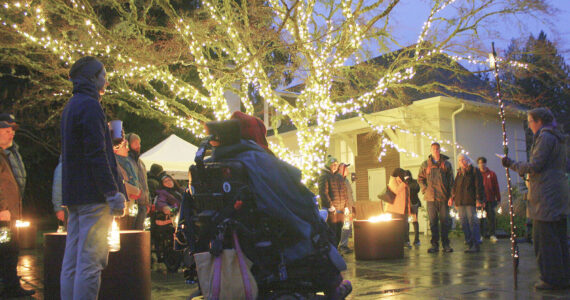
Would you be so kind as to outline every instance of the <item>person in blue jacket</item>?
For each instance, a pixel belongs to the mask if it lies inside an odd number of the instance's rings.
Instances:
[[[69,77],[73,84],[73,95],[64,108],[61,120],[62,150],[62,195],[63,205],[67,206],[69,211],[66,245],[61,274],[61,299],[97,299],[101,280],[101,272],[107,264],[108,256],[107,236],[114,216],[123,216],[125,212],[124,186],[118,171],[110,134],[101,103],[101,98],[108,84],[104,65],[94,57],[87,56],[76,61],[70,69]]]

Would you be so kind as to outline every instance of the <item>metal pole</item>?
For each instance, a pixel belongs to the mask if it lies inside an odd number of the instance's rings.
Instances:
[[[514,213],[510,175],[509,168],[506,168],[506,173],[508,193],[511,237],[511,247],[513,262],[513,266],[514,288],[517,289],[517,274],[519,259],[519,253],[516,239],[514,219]],[[503,143],[503,151],[505,156],[508,156],[508,141],[506,131],[506,120],[504,110],[504,103],[502,100],[501,89],[499,75],[497,64],[497,57],[493,41],[492,46],[493,53],[490,56],[490,61],[494,70],[494,74],[497,88],[497,94],[502,131]]]

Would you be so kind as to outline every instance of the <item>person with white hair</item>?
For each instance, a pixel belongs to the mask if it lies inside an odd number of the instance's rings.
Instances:
[[[477,203],[480,207],[485,201],[485,195],[482,176],[478,168],[475,167],[472,160],[465,154],[459,154],[457,158],[459,167],[456,176],[452,190],[452,195],[448,202],[449,207],[455,203],[460,219],[462,227],[468,247],[465,251],[467,253],[475,253],[480,251],[480,226],[476,211]]]

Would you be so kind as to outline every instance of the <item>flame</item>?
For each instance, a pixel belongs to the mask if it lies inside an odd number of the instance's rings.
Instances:
[[[369,218],[368,221],[371,222],[375,223],[378,222],[383,222],[392,220],[392,215],[388,213],[385,213],[378,216],[374,216]]]
[[[28,227],[30,226],[30,222],[28,221],[16,220],[15,226],[20,228],[23,227]]]

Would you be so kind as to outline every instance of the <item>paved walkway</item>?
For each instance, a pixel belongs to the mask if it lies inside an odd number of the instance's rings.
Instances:
[[[519,245],[521,258],[519,269],[518,290],[513,290],[512,262],[510,254],[510,241],[502,240],[495,244],[485,241],[480,254],[463,254],[463,240],[459,238],[452,239],[453,253],[427,254],[427,239],[423,238],[420,248],[406,250],[404,259],[376,261],[355,261],[353,253],[346,256],[348,267],[344,277],[352,281],[354,290],[348,299],[495,299],[570,299],[570,290],[562,291],[538,292],[534,290],[533,285],[538,279],[538,272],[531,245],[524,243]],[[188,295],[196,289],[196,285],[185,285],[182,273],[168,274],[163,266],[154,264],[152,275],[152,299],[188,299]],[[25,288],[34,288],[38,293],[34,299],[43,299],[42,293],[43,285],[42,280],[43,264],[40,250],[28,250],[22,252],[20,259],[19,274],[23,276],[23,280]]]

